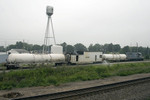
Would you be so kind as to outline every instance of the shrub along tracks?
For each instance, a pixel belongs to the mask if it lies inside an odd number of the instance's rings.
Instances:
[[[17,71],[24,70],[28,70],[37,68],[41,68],[40,67],[42,64],[36,66],[36,64],[31,65],[33,64],[28,65],[30,66],[26,65],[26,67],[25,67],[21,65],[20,68],[12,69],[7,69],[7,68],[3,66],[4,67],[1,67],[2,65],[0,67],[0,73],[5,72],[3,71],[8,72],[14,70],[14,71],[17,70]],[[150,62],[150,60],[146,60],[144,61],[132,61],[118,62],[112,62],[102,63],[88,64],[81,64],[81,65],[82,66],[93,65],[106,65],[119,64],[132,63],[137,63],[146,62]],[[53,68],[60,67],[63,65],[57,66],[56,66],[52,64],[47,64],[49,65],[44,65],[46,66],[55,67]],[[81,66],[80,65],[68,65],[66,66],[73,67]]]

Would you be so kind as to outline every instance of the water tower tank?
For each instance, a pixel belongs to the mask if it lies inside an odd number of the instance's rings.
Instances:
[[[46,12],[48,16],[51,16],[53,13],[53,7],[51,6],[47,6]]]

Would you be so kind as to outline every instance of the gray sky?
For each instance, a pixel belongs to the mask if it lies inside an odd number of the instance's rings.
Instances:
[[[97,43],[102,44],[108,43],[119,44],[122,46],[128,45],[131,46],[135,46],[137,41],[140,46],[150,46],[150,0],[0,0],[0,45],[5,45],[13,44],[17,41],[24,41],[31,44],[43,44],[46,26],[47,20],[46,10],[46,6],[49,5],[54,7],[54,13],[52,16],[57,45],[63,42],[73,45],[77,43],[82,43],[87,46],[89,46],[89,44],[93,44]]]

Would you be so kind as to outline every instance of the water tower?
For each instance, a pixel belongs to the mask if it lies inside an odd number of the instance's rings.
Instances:
[[[53,7],[49,6],[47,6],[46,9],[46,13],[48,16],[47,24],[45,33],[44,42],[43,49],[43,53],[49,53],[50,49],[49,51],[50,39],[51,37],[54,41],[54,44],[56,44],[55,36],[53,26],[52,20],[51,16],[53,15]],[[51,30],[52,34],[50,36],[50,30],[49,25],[51,25]]]

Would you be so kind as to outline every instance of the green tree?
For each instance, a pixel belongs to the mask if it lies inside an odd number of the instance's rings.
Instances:
[[[17,44],[7,46],[6,49],[7,51],[11,49],[25,49],[29,51],[33,50],[33,45],[32,44],[24,43],[20,41],[18,42],[15,43]]]
[[[114,52],[113,49],[113,44],[111,43],[109,44],[108,45],[108,51],[110,52]]]
[[[74,45],[76,51],[87,51],[87,50],[86,46],[82,45],[84,44],[78,43]]]
[[[103,46],[99,44],[96,44],[92,47],[94,47],[95,52],[103,51]]]
[[[88,48],[88,51],[93,52],[94,51],[93,44],[90,44]]]
[[[96,45],[95,43],[94,47],[92,43],[89,47],[88,46],[89,51],[94,52],[100,52],[101,51],[102,52],[104,50],[102,45],[101,45],[97,43]]]
[[[26,50],[31,51],[33,50],[33,46],[34,45],[25,43],[24,45]]]
[[[33,46],[33,50],[42,50],[42,46],[36,44],[34,45]]]
[[[24,46],[22,42],[20,41],[18,42],[16,42],[16,48],[19,49],[24,49]]]
[[[121,48],[122,47],[118,44],[114,45],[113,46],[113,52],[120,52]]]
[[[16,49],[16,45],[12,45],[14,44],[7,46],[6,51],[7,49],[7,51],[12,49]]]
[[[150,59],[150,49],[147,47],[145,50],[145,57],[146,59]]]
[[[104,44],[103,49],[105,50],[102,52],[107,53],[109,53],[109,47],[108,49],[109,45],[110,44]]]
[[[67,45],[66,48],[66,53],[74,53],[74,47],[71,45]]]
[[[128,46],[126,46],[121,49],[121,53],[131,52],[130,51],[130,47]]]
[[[5,52],[5,50],[4,46],[0,46],[0,52]]]
[[[66,52],[67,43],[66,42],[62,42],[64,43],[60,44],[63,48],[63,52]]]

